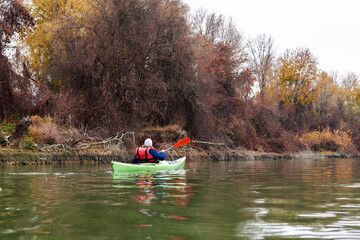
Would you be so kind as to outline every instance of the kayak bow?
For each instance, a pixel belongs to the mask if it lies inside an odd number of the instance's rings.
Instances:
[[[124,163],[112,161],[112,166],[115,174],[116,173],[137,172],[149,171],[168,170],[174,170],[183,169],[185,164],[186,158],[185,156],[183,157],[173,161],[169,161],[165,160],[158,163],[148,163],[134,164]]]

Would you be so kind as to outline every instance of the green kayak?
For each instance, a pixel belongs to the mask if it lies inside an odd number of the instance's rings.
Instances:
[[[132,164],[127,163],[115,162],[116,161],[111,162],[113,167],[114,173],[118,173],[137,172],[151,171],[166,170],[173,170],[184,169],[185,161],[186,161],[186,157],[185,156],[183,157],[173,161],[169,161],[165,160],[158,163],[152,163]]]

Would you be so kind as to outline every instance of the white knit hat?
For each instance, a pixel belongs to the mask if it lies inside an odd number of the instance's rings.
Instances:
[[[145,146],[148,147],[152,146],[152,140],[149,138],[147,138],[144,143]]]

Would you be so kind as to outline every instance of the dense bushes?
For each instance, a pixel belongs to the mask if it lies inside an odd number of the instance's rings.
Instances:
[[[113,136],[122,131],[133,131],[140,140],[147,134],[152,135],[156,140],[173,139],[188,135],[194,139],[224,143],[233,148],[244,148],[261,151],[287,152],[309,149],[317,151],[354,151],[360,148],[359,116],[360,102],[358,84],[353,74],[342,86],[326,73],[320,73],[317,60],[308,49],[287,50],[276,62],[272,39],[262,35],[249,49],[244,37],[236,28],[232,21],[214,13],[199,12],[191,17],[185,4],[177,0],[80,0],[76,1],[39,0],[27,2],[32,15],[16,1],[7,1],[17,14],[10,15],[1,7],[0,15],[11,17],[10,25],[1,24],[0,61],[0,120],[9,115],[48,115],[52,117],[33,117],[34,124],[29,129],[31,141],[50,144],[69,141],[74,143],[80,129],[104,137]],[[15,32],[23,32],[26,26],[32,26],[34,18],[36,27],[29,30],[24,43],[28,51],[27,60],[19,61],[21,76],[10,69],[11,65],[3,54],[4,47]],[[52,119],[71,130],[59,129]],[[260,93],[253,92],[256,83],[260,84]],[[351,129],[352,135],[342,129]]]

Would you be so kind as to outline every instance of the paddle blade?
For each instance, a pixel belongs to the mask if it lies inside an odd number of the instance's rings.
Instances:
[[[185,138],[185,139],[180,140],[171,147],[174,148],[182,146],[190,142],[190,139],[189,138]]]

